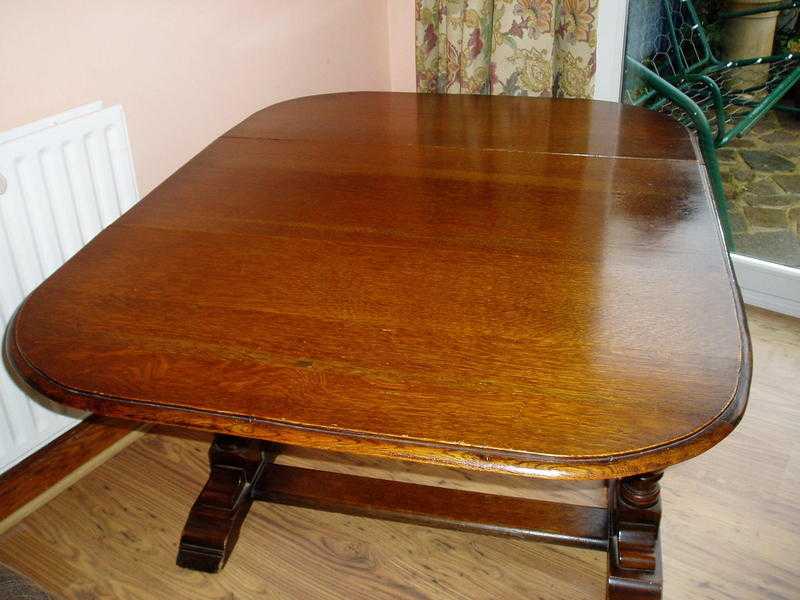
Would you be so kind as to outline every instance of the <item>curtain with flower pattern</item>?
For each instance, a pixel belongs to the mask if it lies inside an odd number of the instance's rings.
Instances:
[[[416,0],[416,53],[417,87],[418,92],[447,93],[495,94],[567,97],[592,97],[596,62],[596,32],[598,0]]]

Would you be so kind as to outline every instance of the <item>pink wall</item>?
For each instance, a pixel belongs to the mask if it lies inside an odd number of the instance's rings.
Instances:
[[[416,88],[415,53],[415,0],[387,0],[389,66],[392,91],[414,92]]]
[[[3,2],[2,21],[6,25],[0,35],[0,132],[100,98],[108,105],[121,103],[126,111],[141,194],[147,193],[221,133],[259,109],[287,98],[330,91],[391,89],[393,81],[390,75],[389,23],[403,23],[393,8],[397,21],[388,19],[387,2],[413,8],[413,0],[141,0],[37,0],[36,2]]]

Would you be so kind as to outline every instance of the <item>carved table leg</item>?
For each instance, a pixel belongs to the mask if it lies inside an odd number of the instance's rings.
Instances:
[[[609,562],[607,600],[661,600],[662,583],[659,529],[661,517],[660,490],[659,481],[663,473],[650,473],[624,479],[611,481],[609,487]]]
[[[216,435],[209,451],[210,473],[208,481],[191,509],[181,537],[177,561],[178,566],[201,571],[216,572],[223,568],[238,538],[240,528],[252,503],[251,490],[253,484],[261,474],[265,466],[272,462],[279,450],[279,446],[263,441],[246,439],[228,435]]]

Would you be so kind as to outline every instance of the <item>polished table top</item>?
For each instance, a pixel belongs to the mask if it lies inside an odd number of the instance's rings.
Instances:
[[[750,372],[749,344],[740,301],[702,165],[688,132],[662,115],[610,103],[570,100],[376,93],[349,93],[296,99],[262,110],[220,137],[101,234],[36,290],[19,310],[6,343],[11,362],[32,385],[58,401],[104,414],[196,427],[293,444],[542,477],[607,478],[660,469],[705,451],[732,430],[745,408]]]

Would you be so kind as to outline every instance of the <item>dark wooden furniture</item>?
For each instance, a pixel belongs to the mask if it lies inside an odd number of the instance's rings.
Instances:
[[[709,449],[731,431],[744,412],[751,370],[749,342],[740,300],[699,153],[685,129],[659,114],[620,105],[576,100],[368,93],[307,97],[264,109],[219,138],[99,236],[37,289],[19,310],[7,336],[6,353],[29,384],[58,401],[101,414],[217,431],[210,453],[211,475],[189,516],[177,561],[185,567],[215,571],[227,560],[250,504],[255,499],[608,550],[610,598],[659,598],[661,587],[659,556],[659,480],[664,469]],[[533,477],[609,480],[609,510],[493,496],[312,471],[272,464],[282,445],[295,445]]]

